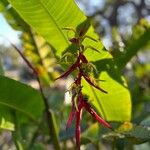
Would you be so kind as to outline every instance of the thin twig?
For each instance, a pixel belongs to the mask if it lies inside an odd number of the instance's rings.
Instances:
[[[25,62],[29,68],[33,71],[33,73],[35,76],[39,85],[39,89],[44,103],[45,107],[46,114],[48,127],[49,127],[49,134],[52,139],[54,146],[56,150],[60,150],[59,142],[58,140],[58,136],[57,136],[55,131],[54,133],[55,127],[53,120],[53,115],[49,108],[48,100],[45,96],[43,91],[41,82],[37,71],[32,65],[26,58],[19,48],[12,43],[10,42],[12,46],[19,54]]]

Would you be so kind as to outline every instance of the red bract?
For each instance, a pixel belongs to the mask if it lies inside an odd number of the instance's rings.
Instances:
[[[79,45],[79,39],[77,38],[72,38],[68,40],[70,41],[70,42],[74,44]]]
[[[90,108],[92,107],[86,102],[83,104],[85,105],[85,109],[96,119],[99,123],[108,128],[112,128],[106,121],[99,116],[98,115],[93,109],[94,108]]]
[[[83,73],[82,75],[87,82],[94,87],[104,93],[107,93],[107,91],[106,91],[101,88],[93,81],[92,80],[87,74]]]
[[[88,61],[84,55],[82,54],[84,53],[80,53],[79,55],[80,59],[83,63],[88,63]]]
[[[76,110],[73,104],[72,109],[70,115],[69,115],[66,127],[67,130],[71,125],[71,124],[74,119],[76,114]]]
[[[60,77],[56,78],[56,80],[62,78],[66,77],[70,74],[76,69],[78,69],[79,70],[80,78],[83,76],[86,81],[91,85],[99,90],[104,93],[106,93],[108,92],[104,90],[97,85],[94,81],[95,80],[91,80],[93,79],[89,77],[88,74],[82,71],[82,66],[81,68],[82,63],[88,63],[88,61],[84,55],[82,55],[84,54],[80,52],[77,59],[75,63],[71,65],[67,71],[63,73]],[[76,80],[75,83],[77,82]]]
[[[80,128],[80,124],[82,116],[82,109],[84,109],[89,112],[92,116],[93,117],[101,124],[107,128],[111,128],[109,129],[113,128],[103,119],[97,114],[86,100],[85,101],[81,92],[80,92],[77,98],[78,100],[78,109],[77,111],[74,105],[72,105],[72,110],[69,116],[69,118],[67,124],[67,128],[70,127],[71,124],[74,118],[76,118],[76,125],[75,129],[76,141],[77,149],[80,150],[80,132],[81,134]]]
[[[77,149],[80,150],[80,135],[81,129],[80,124],[81,120],[81,116],[82,110],[81,112],[82,107],[80,108],[79,109],[76,113],[76,125],[75,129],[76,143]]]
[[[60,77],[56,78],[55,80],[66,77],[70,74],[72,73],[70,72],[72,72],[78,67],[80,62],[80,58],[78,57],[75,63],[71,65],[67,71],[63,73]]]

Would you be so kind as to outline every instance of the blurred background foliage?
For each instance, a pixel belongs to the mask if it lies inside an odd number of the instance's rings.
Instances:
[[[150,124],[150,47],[150,0],[98,0],[94,1],[90,0],[77,0],[77,2],[82,9],[91,19],[96,32],[98,33],[105,46],[111,53],[114,57],[115,61],[119,62],[119,67],[126,66],[122,71],[128,83],[132,98],[132,123],[125,123],[121,125],[117,123],[112,123],[113,127],[118,127],[117,131],[109,132],[90,119],[88,114],[84,114],[85,119],[83,120],[82,127],[83,130],[81,143],[84,144],[82,148],[87,150],[89,149],[96,150],[100,149],[104,150],[115,149],[122,150],[120,149],[133,150],[150,150],[150,130],[149,132]],[[63,103],[65,88],[70,81],[60,81],[53,84],[51,83],[58,75],[60,71],[55,58],[55,49],[50,45],[40,36],[31,29],[20,17],[12,7],[8,3],[6,0],[0,0],[0,10],[10,26],[15,30],[20,31],[20,44],[17,45],[24,53],[28,59],[32,62],[38,71],[45,90],[45,94],[48,96],[50,105],[53,105],[52,110],[55,116],[58,115],[62,117],[60,121],[56,116],[56,122],[60,132],[60,142],[63,149],[75,149],[75,144],[73,139],[74,135],[74,126],[66,132],[65,127],[66,122],[70,108],[70,105],[63,105]],[[0,149],[4,150],[11,149],[11,150],[16,149],[11,139],[16,139],[15,136],[19,137],[15,143],[19,150],[23,149],[40,150],[47,149],[51,150],[53,145],[49,144],[47,129],[45,129],[46,123],[41,119],[38,127],[33,123],[27,124],[25,123],[18,127],[18,130],[12,134],[7,131],[1,131]],[[28,83],[37,88],[36,82],[32,73],[20,59],[11,44],[8,46],[1,44],[0,47],[0,65],[4,66],[4,72],[9,76],[16,79],[16,78]],[[21,70],[18,72],[13,73],[13,70]],[[0,66],[0,74],[3,72]],[[58,100],[56,104],[56,99]]]
[[[52,47],[40,36],[35,33],[28,24],[27,25],[24,21],[17,13],[9,4],[6,0],[2,0],[1,3],[1,11],[8,23],[14,30],[19,31],[21,32],[20,37],[19,37],[21,41],[20,45],[19,45],[25,55],[36,68],[37,69],[44,84],[49,84],[53,80],[55,75],[57,75],[57,71],[53,71],[54,67],[56,63],[56,59],[54,57],[54,51]],[[13,51],[12,54],[13,56],[15,53],[15,51],[13,55]],[[11,43],[7,42],[11,45]],[[11,60],[15,60],[17,59],[13,59]],[[24,73],[23,73],[21,74],[26,74]]]

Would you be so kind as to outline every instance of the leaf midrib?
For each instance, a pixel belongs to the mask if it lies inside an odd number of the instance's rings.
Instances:
[[[6,106],[13,109],[17,110],[25,114],[30,117],[33,121],[36,121],[34,116],[27,112],[23,110],[18,108],[18,107],[13,106],[15,105],[11,105],[7,103],[0,101],[0,105]]]
[[[54,18],[50,13],[46,6],[45,7],[44,2],[43,4],[41,0],[39,0],[39,1],[41,5],[45,10],[49,16],[56,26],[61,34],[65,40],[67,44],[69,44],[68,40],[66,38],[61,29]]]

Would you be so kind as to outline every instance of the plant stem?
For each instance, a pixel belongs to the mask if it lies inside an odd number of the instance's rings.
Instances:
[[[49,107],[48,100],[45,96],[43,91],[42,86],[38,73],[34,67],[32,65],[26,58],[22,52],[13,44],[12,45],[20,55],[27,65],[33,72],[36,78],[39,85],[39,89],[45,106],[46,117],[47,119],[47,123],[49,130],[49,134],[52,139],[53,144],[55,149],[58,150],[60,150],[60,147],[58,137],[57,130],[56,126],[55,119],[54,115],[52,111],[50,111]]]
[[[19,124],[16,116],[16,112],[14,111],[12,111],[13,118],[15,126],[15,131],[12,131],[12,137],[17,150],[23,150],[24,148],[23,147],[21,135],[19,131],[20,131]]]
[[[38,75],[36,75],[37,80],[39,84],[39,87],[41,94],[42,97],[44,102],[46,114],[48,127],[49,127],[49,133],[51,136],[54,146],[56,150],[60,150],[60,148],[59,143],[57,130],[55,118],[53,111],[49,109],[48,99],[45,97],[42,87],[40,80]]]

